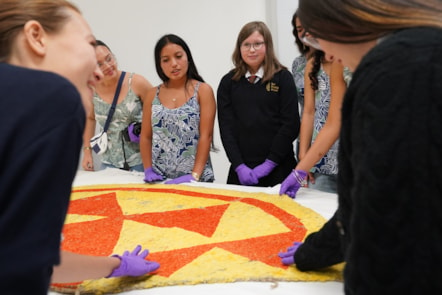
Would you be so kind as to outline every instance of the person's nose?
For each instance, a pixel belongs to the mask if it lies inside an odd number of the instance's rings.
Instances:
[[[174,68],[177,66],[177,62],[175,58],[174,57],[171,61],[172,68],[173,66]]]
[[[104,76],[102,71],[98,65],[96,65],[96,66],[93,73],[94,77],[96,82],[100,81]]]

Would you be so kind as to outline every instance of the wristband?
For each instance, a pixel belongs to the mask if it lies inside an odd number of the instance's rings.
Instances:
[[[200,179],[200,175],[198,173],[194,172],[191,173],[191,174],[193,178],[197,181],[201,180]]]

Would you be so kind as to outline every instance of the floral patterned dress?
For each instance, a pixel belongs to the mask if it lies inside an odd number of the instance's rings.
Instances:
[[[200,108],[197,97],[198,88],[200,84],[197,83],[192,97],[188,101],[178,108],[172,109],[167,108],[162,105],[159,99],[160,86],[157,87],[157,91],[152,103],[152,157],[153,169],[158,173],[167,178],[175,178],[186,174],[190,174],[193,170],[199,137],[200,113]],[[200,177],[200,181],[209,182],[213,182],[214,176],[210,156]]]
[[[314,124],[312,138],[312,145],[325,123],[327,118],[330,105],[331,93],[330,82],[330,78],[321,65],[321,68],[317,75],[318,79],[318,89],[315,93],[315,111]],[[312,172],[330,175],[336,175],[338,171],[338,167],[337,156],[339,140],[337,140],[332,146],[322,159],[315,164],[311,171]]]
[[[108,129],[107,131],[108,137],[108,146],[106,151],[101,156],[102,162],[120,168],[124,167],[124,157],[125,155],[128,165],[131,167],[142,164],[138,143],[124,141],[121,131],[127,127],[133,121],[141,122],[142,114],[142,104],[140,99],[132,90],[131,85],[133,73],[131,73],[129,77],[129,89],[127,95],[121,102],[117,104]],[[105,124],[111,104],[108,103],[103,100],[95,93],[93,100],[95,116],[95,118],[102,130]]]

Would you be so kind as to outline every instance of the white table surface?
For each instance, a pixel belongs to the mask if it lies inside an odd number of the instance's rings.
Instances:
[[[237,283],[214,284],[205,284],[186,286],[176,286],[162,287],[118,293],[122,295],[191,295],[223,295],[227,294],[232,295],[240,294],[242,295],[253,294],[274,295],[285,294],[334,295],[343,294],[343,284],[339,282],[280,282],[276,285],[269,282],[235,282]],[[73,186],[77,186],[103,184],[114,184],[143,183],[143,174],[138,172],[129,172],[117,169],[108,169],[95,172],[90,172],[79,170],[74,181]],[[336,194],[326,193],[306,188],[301,188],[296,197],[296,202],[306,207],[310,208],[327,219],[332,216],[337,207],[337,198]],[[251,192],[261,192],[275,194],[279,193],[279,185],[271,188],[262,188],[214,183],[191,183],[186,185]],[[53,292],[49,292],[50,295],[58,295],[59,293]]]

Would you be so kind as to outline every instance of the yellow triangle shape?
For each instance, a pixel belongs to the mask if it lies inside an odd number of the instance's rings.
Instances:
[[[134,192],[128,191],[121,191],[117,193],[117,199],[125,215],[171,211],[212,206],[224,204],[228,203],[228,202],[220,200],[186,196],[180,195],[168,194],[163,192],[159,193],[153,192],[142,192],[138,191]]]
[[[69,214],[66,217],[65,224],[76,223],[89,221],[100,220],[98,219],[109,218],[106,216],[101,216],[87,215]]]
[[[280,220],[273,216],[256,207],[245,203],[235,202],[230,205],[221,219],[217,229],[212,237],[221,241],[228,241],[239,240],[287,232],[290,231]],[[234,230],[240,228],[238,225],[241,225],[241,228],[247,229],[247,231]]]

